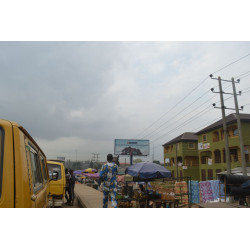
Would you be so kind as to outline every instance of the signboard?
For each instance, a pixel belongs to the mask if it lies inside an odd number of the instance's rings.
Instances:
[[[208,165],[211,166],[212,166],[212,159],[210,158],[208,158]]]
[[[145,156],[149,155],[149,140],[136,140],[130,139],[132,140],[124,139],[115,139],[114,152],[115,155],[128,155]]]
[[[210,147],[210,143],[198,143],[198,150],[209,149]]]
[[[187,170],[188,168],[188,166],[183,166],[183,168],[182,166],[183,170]]]

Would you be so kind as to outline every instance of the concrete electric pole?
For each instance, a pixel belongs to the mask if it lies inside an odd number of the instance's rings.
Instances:
[[[247,175],[246,170],[246,166],[244,150],[244,146],[242,134],[240,117],[239,112],[237,97],[238,94],[236,92],[234,78],[230,79],[232,80],[222,80],[221,77],[215,78],[213,78],[213,75],[210,75],[211,79],[215,79],[218,80],[219,84],[219,92],[215,92],[213,88],[210,90],[214,93],[220,93],[221,107],[217,107],[222,109],[223,130],[224,130],[225,150],[226,154],[227,170],[227,174],[231,174],[230,149],[229,151],[228,135],[227,126],[225,116],[225,109],[235,110],[236,112],[237,123],[239,135],[239,139],[240,147],[242,162],[242,174],[246,176]],[[234,96],[235,108],[228,108],[224,106],[224,103],[223,94],[227,94],[232,95]],[[233,83],[232,84],[233,89],[233,93],[227,93],[223,92],[222,87],[221,81],[229,82]],[[215,104],[212,105],[216,108],[217,108]],[[241,107],[242,111],[243,107]],[[239,81],[240,80],[236,81],[239,82]],[[238,93],[241,94],[241,92]]]

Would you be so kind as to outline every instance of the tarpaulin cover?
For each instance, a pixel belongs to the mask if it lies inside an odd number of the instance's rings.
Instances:
[[[191,202],[194,203],[200,203],[200,195],[199,182],[197,181],[191,181],[191,186],[189,181],[189,183],[191,192]]]
[[[208,201],[212,201],[214,200],[212,190],[211,183],[208,181],[203,181],[199,183],[202,199],[202,202],[205,203]]]
[[[145,179],[163,178],[167,178],[171,177],[171,172],[162,166],[154,163],[138,163],[128,167],[125,172],[125,173],[135,177],[137,177],[140,179]]]

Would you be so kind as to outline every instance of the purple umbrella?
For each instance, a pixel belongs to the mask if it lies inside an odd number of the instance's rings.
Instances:
[[[96,179],[100,177],[99,174],[99,173],[90,174],[86,173],[83,173],[84,176],[91,178]]]
[[[82,175],[83,171],[84,170],[77,170],[73,171],[74,175]]]

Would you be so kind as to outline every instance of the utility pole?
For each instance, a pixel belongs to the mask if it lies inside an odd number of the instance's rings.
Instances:
[[[95,161],[95,153],[92,153],[92,161]]]
[[[154,143],[153,145],[153,150],[152,159],[152,163],[154,160]]]
[[[176,153],[176,174],[177,180],[179,176],[178,172],[178,168],[177,155],[177,142],[176,144],[176,151],[175,149]]]
[[[99,155],[101,154],[96,154],[97,156],[97,163],[98,161],[98,155]]]
[[[245,154],[244,150],[244,146],[242,134],[241,123],[240,119],[238,103],[236,91],[235,85],[234,78],[232,78],[232,84],[234,97],[235,105],[236,112],[237,122],[239,137],[240,147],[242,163],[242,173],[245,177],[247,175],[246,168]],[[239,80],[238,81],[239,83]],[[241,95],[241,92],[240,93]]]
[[[225,109],[235,110],[236,111],[237,123],[239,134],[240,145],[242,161],[242,171],[243,175],[246,175],[246,168],[244,151],[244,147],[241,129],[241,125],[240,121],[238,104],[236,91],[235,86],[234,79],[233,77],[231,81],[229,80],[222,80],[219,76],[218,79],[212,77],[214,76],[210,74],[211,79],[215,79],[218,80],[219,84],[219,92],[215,92],[213,88],[210,90],[214,93],[220,93],[221,105],[223,122],[224,137],[225,143],[226,160],[227,164],[227,174],[231,174],[231,168],[230,155],[228,139],[228,134],[226,122],[225,117]],[[231,108],[228,108],[224,106],[223,94],[225,94],[234,95],[235,107],[235,109]],[[227,93],[223,92],[222,87],[221,81],[230,82],[232,83],[233,89],[233,93]],[[214,105],[213,103],[214,108],[217,108],[215,103]],[[241,107],[241,110],[243,110],[243,107]],[[236,81],[239,82],[239,81],[240,80]],[[241,92],[238,93],[241,94]]]
[[[225,117],[225,110],[223,94],[222,86],[221,81],[221,77],[218,77],[219,87],[220,94],[221,106],[222,113],[223,125],[224,134],[225,146],[226,159],[227,167],[227,174],[231,174],[231,169],[230,154],[228,138],[228,133],[226,121]]]

